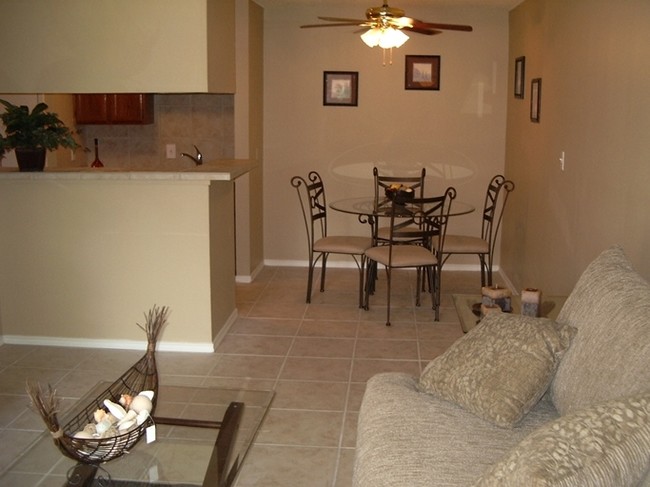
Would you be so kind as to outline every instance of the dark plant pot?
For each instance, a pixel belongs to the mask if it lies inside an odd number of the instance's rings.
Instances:
[[[27,148],[16,148],[15,151],[17,161],[20,172],[26,172],[43,171],[45,166],[46,152],[44,148],[31,149]]]

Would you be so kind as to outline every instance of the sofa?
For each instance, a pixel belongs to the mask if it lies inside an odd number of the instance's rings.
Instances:
[[[353,483],[355,487],[482,486],[650,486],[650,285],[634,271],[620,246],[616,246],[603,251],[583,272],[555,321],[505,313],[490,313],[473,329],[425,367],[419,378],[400,373],[380,373],[368,381],[359,413]]]

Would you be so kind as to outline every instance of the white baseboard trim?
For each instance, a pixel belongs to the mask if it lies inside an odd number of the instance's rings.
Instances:
[[[308,262],[305,260],[271,260],[264,260],[264,265],[272,267],[308,267]],[[480,264],[445,264],[442,271],[473,271],[480,272]],[[328,268],[356,268],[354,261],[350,259],[349,261],[328,260],[327,264]],[[500,270],[498,266],[493,266],[493,272],[497,272]]]
[[[213,347],[213,351],[217,349],[217,346],[221,343],[228,332],[237,319],[238,317],[238,310],[236,307],[228,319],[215,338],[214,338],[212,346]]]
[[[257,266],[256,270],[255,268],[251,274],[252,275],[236,275],[235,278],[235,282],[238,283],[252,283],[258,274],[263,270],[264,266],[264,262],[262,262]]]
[[[4,335],[1,339],[3,343],[8,344],[62,347],[87,348],[132,350],[139,350],[146,351],[146,342],[139,340],[118,340],[106,339],[72,338],[37,336]],[[162,341],[157,344],[157,351],[185,352],[200,353],[212,353],[214,348],[212,343],[176,342]]]

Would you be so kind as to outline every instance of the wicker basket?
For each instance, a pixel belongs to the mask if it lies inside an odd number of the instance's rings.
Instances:
[[[94,423],[94,412],[98,409],[105,409],[104,404],[105,398],[117,403],[122,394],[136,395],[143,390],[154,390],[153,407],[155,411],[158,388],[158,381],[155,354],[156,343],[160,332],[166,323],[169,308],[154,306],[146,315],[145,326],[137,325],[147,333],[147,350],[144,356],[95,398],[86,405],[64,425],[60,425],[57,417],[58,401],[55,390],[48,386],[48,392],[43,391],[40,385],[28,383],[27,390],[32,400],[32,404],[42,417],[52,435],[55,444],[63,454],[73,459],[86,463],[99,463],[109,461],[122,455],[135,445],[144,434],[147,428],[154,423],[150,416],[139,426],[116,436],[94,439],[76,438],[72,436],[90,423]]]

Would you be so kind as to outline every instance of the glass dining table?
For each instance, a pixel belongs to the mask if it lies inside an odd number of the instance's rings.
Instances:
[[[350,214],[357,215],[359,222],[370,225],[372,241],[376,243],[379,229],[379,222],[381,218],[389,218],[391,215],[392,203],[387,197],[377,202],[374,196],[362,196],[360,197],[348,198],[335,201],[329,204],[330,208],[337,211]],[[476,209],[473,205],[460,201],[454,200],[451,205],[449,212],[449,217],[465,215],[471,213]],[[368,270],[368,274],[366,280],[366,286],[370,286],[370,293],[374,293],[374,282],[377,275],[376,264],[371,263]],[[413,205],[404,204],[404,213],[405,217],[412,215]],[[363,305],[367,310],[367,302]]]
[[[371,235],[376,241],[379,219],[383,217],[390,217],[391,207],[390,201],[386,198],[376,203],[375,196],[362,196],[360,197],[348,198],[335,201],[329,204],[330,208],[340,212],[357,215],[360,222],[369,224],[371,227]],[[450,206],[449,216],[459,216],[472,213],[476,209],[473,205],[460,201],[454,200]],[[409,207],[408,202],[405,206],[405,214],[408,214]]]

